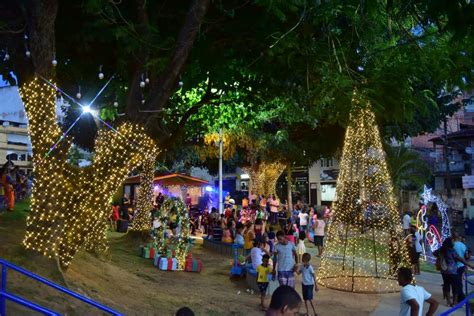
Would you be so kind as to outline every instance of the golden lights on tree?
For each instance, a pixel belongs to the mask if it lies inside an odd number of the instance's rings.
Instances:
[[[151,157],[151,153],[156,153],[157,149],[153,140],[146,135],[142,127],[132,124],[123,124],[116,130],[100,130],[96,139],[93,164],[85,168],[78,168],[68,163],[67,155],[71,147],[71,140],[63,134],[57,122],[56,109],[56,91],[47,84],[37,78],[22,87],[20,91],[29,122],[29,130],[32,146],[35,181],[32,189],[31,212],[28,217],[25,237],[23,243],[25,247],[42,253],[46,256],[57,258],[63,267],[67,267],[77,252],[82,248],[99,252],[106,250],[106,234],[111,198],[126,178],[129,172],[142,164],[144,157]],[[51,151],[51,147],[59,138],[64,139]]]
[[[359,96],[354,94],[352,111],[349,125],[346,131],[344,145],[336,191],[336,199],[333,205],[334,217],[328,228],[327,245],[318,275],[318,282],[327,287],[345,291],[371,293],[378,293],[398,291],[399,287],[396,280],[396,272],[400,266],[409,266],[408,252],[403,241],[399,215],[380,135],[371,106]]]
[[[243,168],[243,170],[249,174],[249,187],[252,192],[257,195],[263,195],[267,196],[272,194],[276,194],[276,184],[278,179],[285,169],[286,167],[283,163],[277,162],[262,162],[258,164],[255,164],[251,167]]]
[[[155,168],[155,163],[157,152],[153,153],[153,152],[147,157],[145,157],[142,166],[142,170],[140,174],[140,184],[138,197],[136,205],[136,208],[138,212],[135,216],[130,229],[134,231],[141,231],[145,232],[150,230],[151,226],[151,211],[153,207],[153,195],[154,189],[153,184]]]

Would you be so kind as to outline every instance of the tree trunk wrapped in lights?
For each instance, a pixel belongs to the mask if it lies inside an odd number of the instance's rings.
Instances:
[[[26,234],[23,243],[25,247],[42,253],[46,256],[57,258],[63,267],[67,267],[77,252],[82,248],[101,252],[106,249],[106,232],[110,207],[110,199],[124,181],[130,171],[143,163],[143,157],[156,155],[158,151],[154,141],[145,134],[142,127],[131,124],[123,124],[116,130],[101,130],[96,139],[94,160],[92,165],[81,169],[69,164],[66,158],[71,146],[71,140],[63,134],[57,122],[56,109],[56,91],[38,78],[23,86],[20,91],[28,117],[30,137],[32,143],[35,180],[32,193],[31,212],[27,220]],[[50,147],[60,139],[59,145]]]
[[[328,229],[327,247],[323,256],[318,278],[319,283],[327,287],[345,291],[371,293],[393,292],[399,289],[396,279],[396,272],[400,266],[409,266],[409,256],[402,237],[402,231],[395,198],[375,117],[369,104],[358,96],[354,96],[352,112],[346,134],[336,191],[336,200],[333,206],[334,218]]]
[[[131,230],[136,231],[149,232],[151,228],[151,211],[153,207],[153,184],[155,168],[155,163],[156,155],[153,154],[143,159],[142,171],[140,174],[140,185],[138,199],[136,204],[136,208],[138,212],[134,218],[133,222],[130,228]]]
[[[279,162],[273,162],[271,163],[263,162],[259,164],[255,164],[251,167],[243,168],[244,171],[249,174],[250,178],[249,187],[254,194],[259,195],[263,195],[267,196],[272,194],[276,194],[276,184],[278,179],[285,169],[286,167],[285,165]]]

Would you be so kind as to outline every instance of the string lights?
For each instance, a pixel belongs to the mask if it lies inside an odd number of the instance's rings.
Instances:
[[[444,240],[450,236],[451,236],[451,227],[449,222],[449,218],[447,212],[447,206],[442,199],[432,193],[432,189],[425,185],[421,197],[423,201],[423,205],[420,210],[417,217],[417,226],[418,230],[422,236],[425,232],[426,240],[432,252],[433,252],[440,248]],[[442,219],[441,234],[434,225],[430,225],[429,228],[426,218],[426,206],[430,203],[435,203],[440,214]],[[423,254],[426,256],[426,253]]]
[[[252,166],[253,167],[243,168],[244,171],[249,174],[249,187],[252,192],[257,195],[263,195],[267,196],[272,194],[276,194],[276,184],[278,179],[285,169],[286,167],[283,163],[277,162],[261,162],[260,164]]]
[[[185,266],[186,255],[189,249],[189,245],[191,244],[190,233],[190,223],[188,210],[185,204],[178,198],[173,197],[165,200],[160,209],[159,217],[161,225],[157,230],[156,242],[161,254],[165,254],[167,247],[165,240],[164,231],[168,225],[171,216],[176,214],[176,222],[178,231],[175,237],[176,243],[176,256],[178,263],[178,270],[183,270]]]
[[[346,131],[344,145],[336,191],[336,200],[333,205],[334,221],[329,225],[327,247],[323,256],[320,271],[318,275],[318,282],[327,287],[344,291],[367,293],[397,292],[399,287],[396,281],[396,272],[400,266],[409,266],[408,252],[402,238],[402,230],[399,220],[398,210],[378,128],[370,104],[354,93],[352,111],[349,125]]]
[[[67,161],[67,156],[72,144],[71,139],[67,137],[56,145],[54,152],[47,155],[52,144],[63,135],[57,122],[56,109],[56,90],[49,84],[37,78],[19,89],[28,116],[30,137],[32,145],[35,180],[32,191],[31,211],[27,219],[26,233],[23,242],[24,247],[40,252],[51,258],[57,258],[63,267],[67,267],[71,262],[75,254],[82,248],[99,252],[106,250],[106,232],[111,198],[128,175],[129,171],[141,165],[146,154],[153,153],[157,150],[154,141],[146,135],[142,127],[132,124],[123,124],[119,128],[99,131],[95,144],[95,152],[93,164],[85,168],[80,168],[70,165]]]
[[[156,151],[150,154],[144,161],[142,165],[142,171],[140,174],[140,185],[138,198],[136,208],[138,212],[135,217],[130,228],[133,231],[149,231],[151,226],[151,216],[150,212],[153,206],[153,194],[154,188],[153,184],[155,168],[155,159],[157,155]]]

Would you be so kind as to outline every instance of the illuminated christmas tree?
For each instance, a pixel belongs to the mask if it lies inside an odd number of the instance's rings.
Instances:
[[[323,256],[318,279],[319,283],[327,287],[345,291],[371,293],[378,293],[398,291],[399,287],[396,280],[396,274],[399,267],[409,265],[408,253],[403,242],[398,210],[377,124],[369,103],[358,96],[354,95],[352,112],[346,134],[336,191],[336,200],[333,206],[333,219],[328,228],[327,247]]]

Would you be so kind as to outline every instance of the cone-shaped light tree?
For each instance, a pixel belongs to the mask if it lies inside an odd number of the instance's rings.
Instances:
[[[352,111],[348,128],[347,127],[336,192],[336,200],[333,206],[334,218],[328,229],[327,248],[323,256],[318,279],[319,283],[327,287],[345,291],[371,293],[378,293],[398,291],[396,272],[399,267],[409,265],[408,253],[403,242],[398,211],[380,135],[371,105],[361,96],[354,92]]]

